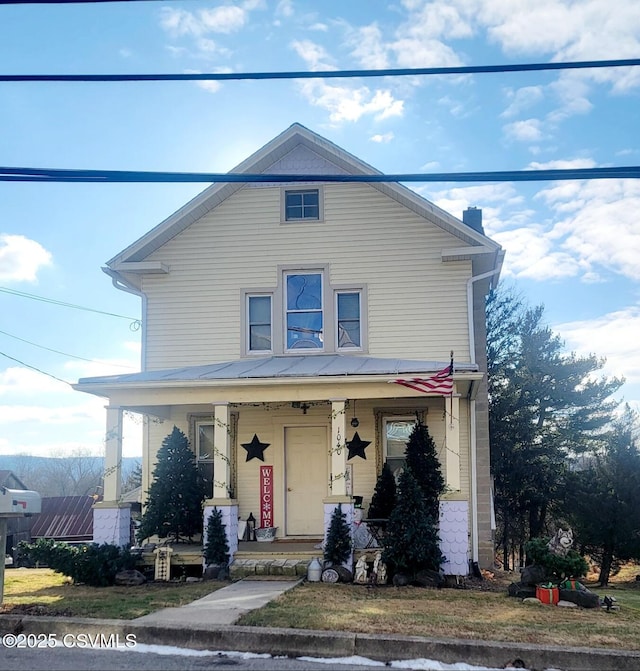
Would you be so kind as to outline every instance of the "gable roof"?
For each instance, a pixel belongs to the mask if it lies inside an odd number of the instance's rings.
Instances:
[[[27,488],[18,477],[10,470],[0,469],[0,486],[9,488],[10,489],[16,489],[27,490]]]
[[[329,162],[335,169],[336,174],[371,175],[383,174],[355,156],[298,123],[294,124],[230,171],[230,173],[263,174],[288,174],[279,162],[300,145],[322,159],[317,166],[310,166],[306,174],[326,174],[324,162]],[[111,259],[103,270],[115,279],[120,278],[119,272],[166,272],[163,268],[145,260],[151,254],[244,186],[243,182],[214,184],[206,189],[176,212]],[[467,246],[483,248],[483,252],[498,255],[502,248],[496,243],[437,206],[401,184],[390,182],[370,182],[370,186],[378,190],[459,239]]]

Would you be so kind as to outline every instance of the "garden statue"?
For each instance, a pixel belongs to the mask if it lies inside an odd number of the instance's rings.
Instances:
[[[367,584],[367,565],[366,556],[362,555],[358,560],[355,567],[355,582],[358,584]]]
[[[564,530],[559,528],[554,536],[549,540],[548,547],[551,553],[561,556],[566,557],[573,543],[573,533],[571,528]]]
[[[373,572],[376,577],[376,583],[384,585],[387,581],[387,572],[386,565],[382,561],[382,555],[380,551],[376,552],[373,567]]]

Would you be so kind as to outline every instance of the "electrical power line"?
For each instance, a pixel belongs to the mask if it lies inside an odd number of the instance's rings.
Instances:
[[[21,365],[34,371],[47,376],[55,380],[63,383],[67,385],[71,386],[71,383],[56,376],[52,374],[46,372],[36,367],[26,363],[16,358],[10,356],[5,353],[0,351],[0,355],[5,357]]]
[[[452,66],[440,67],[350,70],[300,71],[270,72],[222,73],[181,73],[159,74],[34,74],[0,75],[0,82],[117,82],[140,81],[214,81],[247,80],[302,79],[353,78],[444,75],[455,74],[478,74],[598,68],[629,67],[640,65],[640,58],[585,61],[512,64],[469,66]]]
[[[0,330],[0,334],[41,349],[75,359],[87,362],[102,364],[103,362],[64,352],[38,344],[7,332]],[[128,369],[133,369],[133,367],[114,363],[110,363],[111,366]]]
[[[9,294],[42,302],[85,311],[129,320],[133,323],[139,323],[138,319],[132,317],[104,311],[79,305],[40,296],[3,287],[0,287],[0,292]]]
[[[196,182],[219,183],[320,182],[349,182],[370,183],[393,182],[509,182],[601,179],[640,178],[640,166],[593,168],[526,170],[452,173],[364,174],[284,174],[220,173],[194,173],[65,169],[0,167],[0,181],[36,182],[115,183],[175,183]]]

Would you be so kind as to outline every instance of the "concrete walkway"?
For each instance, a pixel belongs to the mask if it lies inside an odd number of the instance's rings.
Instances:
[[[256,580],[244,579],[222,588],[185,606],[163,609],[136,619],[131,622],[143,624],[156,625],[178,624],[182,626],[196,625],[200,627],[215,627],[234,624],[242,615],[249,611],[260,608],[290,589],[302,583],[302,578],[291,580]]]

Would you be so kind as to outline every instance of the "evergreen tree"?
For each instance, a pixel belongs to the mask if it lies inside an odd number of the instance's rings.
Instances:
[[[207,521],[206,534],[206,542],[204,548],[204,558],[207,565],[217,564],[222,565],[228,565],[229,559],[230,551],[225,527],[222,520],[222,512],[216,508],[212,512]]]
[[[610,577],[624,560],[640,560],[640,448],[638,415],[627,406],[621,418],[614,423],[614,430],[607,440],[604,450],[588,459],[587,469],[572,472],[568,485],[568,507],[572,514],[572,521],[577,538],[587,553],[598,561],[600,568],[599,583],[607,586]]]
[[[439,540],[437,530],[437,520],[428,514],[422,491],[411,470],[406,469],[400,474],[397,504],[390,517],[385,536],[385,546],[381,560],[389,566],[391,573],[402,573],[412,577],[421,570],[433,570],[438,571],[444,559],[439,547]]]
[[[122,492],[125,494],[134,490],[142,485],[142,467],[140,462],[136,462],[134,467],[129,471],[124,480],[122,486]]]
[[[351,533],[346,521],[346,516],[342,511],[340,503],[332,514],[324,550],[324,560],[334,566],[343,564],[350,560],[352,550]]]
[[[388,464],[385,463],[379,476],[378,476],[374,492],[368,512],[368,517],[372,519],[385,519],[389,518],[397,502],[397,491],[395,479]]]
[[[159,451],[157,464],[154,470],[152,483],[149,489],[147,503],[138,534],[139,541],[156,535],[160,538],[169,538],[177,542],[186,539],[191,540],[192,536],[202,532],[202,505],[205,495],[203,484],[196,465],[194,455],[190,448],[188,439],[175,425],[172,432],[165,438]]]
[[[426,514],[434,520],[439,520],[439,502],[440,496],[445,490],[445,484],[442,474],[435,444],[426,426],[419,420],[415,425],[409,438],[405,452],[406,468],[411,471],[423,495],[425,506]]]
[[[610,397],[624,381],[617,378],[596,378],[594,374],[603,367],[604,361],[593,355],[581,357],[563,352],[564,343],[543,323],[544,309],[540,306],[531,309],[512,289],[490,293],[487,305],[487,349],[491,462],[495,485],[495,502],[498,525],[497,539],[503,550],[505,568],[509,569],[509,557],[514,551],[523,556],[527,539],[544,536],[550,515],[561,517],[565,515],[563,502],[567,473],[567,459],[571,454],[596,450],[600,447],[616,404]]]

